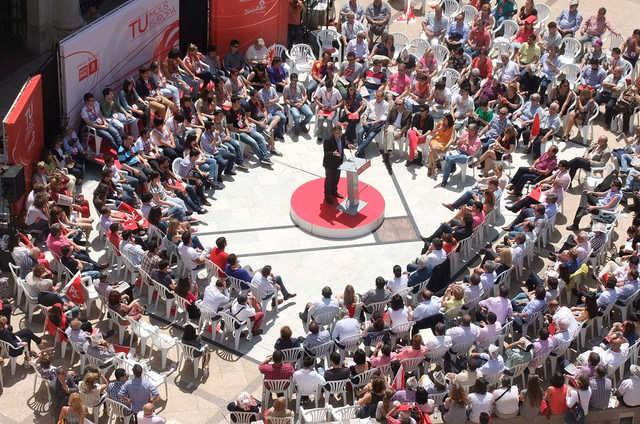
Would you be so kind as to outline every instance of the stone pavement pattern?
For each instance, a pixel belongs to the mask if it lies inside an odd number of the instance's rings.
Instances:
[[[240,357],[221,348],[213,353],[209,378],[197,384],[193,381],[190,364],[182,373],[174,372],[169,378],[169,401],[159,403],[159,413],[166,418],[186,423],[223,423],[221,411],[241,390],[260,396],[262,380],[256,364],[271,352],[281,326],[290,324],[295,336],[303,334],[298,314],[306,302],[318,299],[321,286],[328,285],[340,293],[345,284],[352,284],[360,294],[372,287],[376,275],[390,277],[393,264],[404,265],[418,254],[423,243],[415,236],[413,240],[391,243],[380,233],[352,240],[338,241],[313,237],[293,226],[289,217],[289,197],[300,184],[323,174],[321,163],[322,148],[312,137],[295,141],[288,138],[277,146],[285,155],[276,159],[272,170],[258,167],[246,173],[239,172],[225,190],[216,193],[214,205],[203,219],[207,224],[199,227],[198,235],[205,246],[211,246],[219,235],[225,235],[230,243],[228,251],[239,254],[242,264],[249,264],[255,268],[271,263],[275,272],[282,275],[290,291],[299,293],[294,301],[281,305],[276,322],[267,318],[264,335],[250,344],[243,341],[239,349],[247,355]],[[440,205],[458,196],[472,181],[468,178],[466,187],[458,187],[457,176],[452,177],[449,187],[442,189],[435,180],[428,179],[424,168],[411,172],[403,166],[404,158],[396,157],[393,177],[389,177],[377,153],[372,159],[372,168],[362,175],[362,180],[376,187],[384,196],[387,204],[386,217],[403,217],[418,234],[428,235],[443,221],[449,218],[450,212]],[[35,399],[32,395],[33,383],[31,370],[19,366],[15,376],[11,377],[7,366],[4,370],[5,387],[2,393],[3,406],[0,410],[0,423],[54,422],[48,415],[40,414],[43,391]],[[635,27],[627,12],[639,9],[638,1],[616,0],[609,8],[608,15],[617,30],[628,36]],[[412,23],[392,24],[389,32],[404,32],[411,38],[419,36],[421,16]],[[579,8],[586,18],[602,4],[592,0],[582,0]],[[569,194],[565,203],[565,215],[572,218],[577,206],[578,195]],[[566,0],[547,1],[555,17],[565,5]],[[580,153],[579,147],[561,149],[560,158],[571,158]],[[399,16],[403,1],[392,1],[393,17]],[[86,181],[84,190],[87,195],[96,185],[95,181]],[[12,320],[16,329],[24,318],[20,311]],[[169,356],[171,366],[175,366],[176,354],[172,351]],[[604,132],[598,125],[595,129],[595,138]],[[503,211],[508,221],[513,215]],[[336,7],[340,7],[343,1],[338,0]],[[562,227],[562,237],[567,236]],[[153,322],[164,327],[165,323]],[[525,163],[516,161],[515,166]]]

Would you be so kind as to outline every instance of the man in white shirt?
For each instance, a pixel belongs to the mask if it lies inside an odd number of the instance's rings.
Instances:
[[[333,129],[338,117],[337,110],[342,106],[344,102],[340,93],[334,86],[332,78],[326,78],[325,85],[318,88],[314,95],[314,100],[317,106],[317,127],[316,131],[319,142],[331,137]]]
[[[563,320],[567,320],[567,330],[573,339],[580,328],[580,326],[571,310],[565,306],[560,307],[558,300],[551,300],[548,305],[548,313],[546,316],[548,322],[553,322],[559,328],[561,324],[559,323]]]
[[[639,287],[638,272],[634,270],[629,272],[627,278],[623,281],[619,281],[615,289],[616,291],[618,304],[619,302],[627,300],[631,296],[637,291]]]
[[[498,78],[500,82],[506,85],[516,82],[519,77],[520,72],[519,67],[517,63],[511,60],[507,54],[501,54],[501,66],[497,72]]]
[[[505,368],[503,359],[499,352],[500,352],[500,348],[494,344],[491,344],[488,349],[489,353],[472,353],[470,357],[478,357],[487,361],[478,369],[482,374],[483,376],[491,380],[493,376],[494,377],[502,373]]]
[[[333,340],[337,343],[341,340],[343,340],[350,337],[359,335],[361,333],[360,328],[360,324],[358,320],[354,318],[349,317],[348,312],[343,312],[343,317],[337,321],[332,332],[332,336]]]
[[[630,368],[631,376],[621,382],[617,390],[618,398],[624,406],[631,407],[635,407],[640,406],[640,366],[636,365],[631,365]]]
[[[337,315],[340,309],[340,306],[338,300],[332,296],[332,291],[330,287],[326,286],[321,291],[322,296],[320,301],[312,303],[307,303],[303,312],[299,313],[300,319],[305,323],[307,322],[309,313],[313,315],[318,314],[326,314],[333,313]]]
[[[370,101],[364,114],[362,119],[363,125],[360,133],[358,136],[358,147],[356,152],[356,156],[362,158],[367,147],[374,139],[383,128],[388,116],[390,108],[388,103],[384,98],[384,90],[378,89],[375,93],[375,99]]]
[[[248,327],[251,326],[252,335],[258,335],[263,333],[263,331],[260,327],[264,317],[264,311],[256,312],[255,308],[247,304],[248,300],[247,296],[243,294],[240,294],[233,303],[230,310],[230,314],[242,323],[246,322]],[[251,296],[252,304],[256,304],[256,299]]]
[[[269,53],[264,41],[262,38],[257,38],[254,43],[248,47],[246,54],[246,58],[250,65],[254,66],[259,63],[268,64],[268,57]]]
[[[218,279],[214,284],[210,284],[205,288],[201,306],[203,308],[213,312],[217,312],[223,305],[227,304],[230,300],[230,296],[228,290],[226,290],[226,284],[224,280]]]
[[[445,34],[449,25],[449,18],[443,14],[442,6],[439,5],[434,8],[433,12],[430,12],[424,19],[422,23],[422,29],[428,41],[433,45],[437,45],[439,41]]]
[[[461,325],[450,328],[446,331],[446,335],[451,336],[453,344],[452,349],[455,353],[459,352],[457,346],[467,346],[475,342],[479,333],[479,327],[473,323],[470,314],[463,314]]]
[[[604,309],[617,300],[617,296],[616,287],[618,280],[612,275],[610,275],[602,287],[603,291],[598,294],[596,302],[601,309]]]
[[[298,393],[312,393],[320,387],[327,383],[322,375],[321,375],[313,368],[315,359],[305,355],[303,361],[303,369],[295,371],[292,377],[292,382]]]
[[[285,302],[296,295],[295,293],[289,293],[284,285],[284,284],[280,275],[274,276],[272,273],[272,267],[269,265],[265,265],[260,271],[255,273],[250,284],[260,288],[263,290],[265,298],[272,297],[272,303],[275,304],[277,297],[277,291],[281,290]],[[278,301],[280,304],[282,301]]]
[[[518,415],[519,407],[519,393],[517,385],[511,385],[511,379],[504,376],[501,387],[493,391],[493,396],[494,410],[497,416],[504,419],[513,418]]]
[[[191,246],[191,233],[187,231],[181,235],[182,241],[178,248],[178,252],[186,270],[191,271],[204,264],[205,257],[204,253],[196,249]]]
[[[367,58],[369,54],[369,50],[366,35],[366,31],[363,29],[358,32],[356,37],[348,42],[346,49],[346,54],[353,52],[359,62],[363,62]]]
[[[131,262],[134,267],[139,267],[145,254],[144,249],[140,245],[136,244],[133,237],[133,233],[129,230],[122,231],[122,239],[119,246],[119,251]]]
[[[484,293],[488,294],[492,293],[493,287],[497,276],[495,271],[496,265],[494,261],[487,260],[480,268],[481,273],[480,278]]]

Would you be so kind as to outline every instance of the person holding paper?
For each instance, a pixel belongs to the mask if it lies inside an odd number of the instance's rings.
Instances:
[[[344,148],[355,149],[354,144],[349,144],[345,145],[342,134],[342,126],[336,125],[333,129],[333,136],[323,141],[323,148],[324,151],[323,164],[325,171],[324,195],[326,204],[335,204],[335,198],[344,198],[339,194],[337,190],[340,174],[339,166],[341,165],[344,159]]]

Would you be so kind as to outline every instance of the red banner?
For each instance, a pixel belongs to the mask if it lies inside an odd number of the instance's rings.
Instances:
[[[22,211],[26,195],[31,189],[31,178],[33,167],[41,156],[44,144],[43,125],[42,75],[35,75],[24,86],[3,122],[7,139],[8,159],[8,164],[18,164],[24,166],[25,186],[25,194],[14,206],[13,213],[19,215]]]
[[[287,29],[289,0],[210,0],[210,41],[216,44],[218,53],[222,58],[229,48],[229,42],[233,39],[237,39],[240,43],[240,48],[243,53],[258,38],[263,38],[267,47],[275,43],[285,45],[287,44]]]

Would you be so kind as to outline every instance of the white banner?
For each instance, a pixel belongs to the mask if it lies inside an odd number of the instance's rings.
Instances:
[[[179,0],[133,0],[60,42],[59,54],[60,58],[60,89],[62,94],[63,114],[70,125],[77,127],[80,121],[80,113],[83,103],[82,98],[85,93],[92,92],[97,100],[102,99],[102,90],[108,86],[117,93],[121,90],[123,81],[129,77],[137,78],[138,68],[155,60],[161,60],[171,48],[178,45],[179,37]]]

